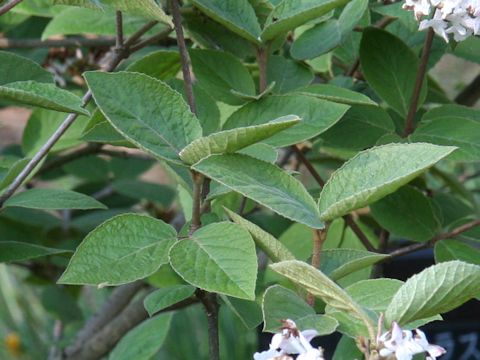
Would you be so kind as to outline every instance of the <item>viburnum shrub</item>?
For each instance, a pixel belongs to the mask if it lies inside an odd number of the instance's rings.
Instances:
[[[0,107],[7,108],[17,126],[24,112],[12,105],[32,109],[19,144],[2,132],[0,154],[0,263],[0,310],[1,359],[129,359],[384,360],[437,359],[450,350],[431,343],[419,328],[480,295],[479,203],[480,113],[472,107],[480,96],[479,78],[461,89],[455,100],[442,89],[444,77],[456,77],[461,69],[443,67],[434,79],[429,72],[445,54],[480,61],[479,19],[480,2],[471,0],[408,0],[397,3],[355,0],[6,0],[0,2]],[[382,276],[383,266],[411,253],[433,247],[435,263],[403,281]],[[342,335],[333,355],[311,340],[337,332]]]

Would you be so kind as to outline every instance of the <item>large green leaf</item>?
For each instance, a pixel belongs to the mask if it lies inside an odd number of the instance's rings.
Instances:
[[[12,241],[0,241],[0,263],[7,262],[11,262],[22,261],[42,257],[53,255],[62,254],[70,252],[71,251],[60,249],[50,248],[28,243]]]
[[[348,2],[348,0],[284,0],[279,3],[270,14],[267,19],[261,36],[263,41],[268,41],[311,20],[315,19],[327,13],[334,8],[339,7]]]
[[[20,104],[30,105],[63,112],[83,114],[88,116],[89,112],[82,107],[82,100],[71,92],[62,89],[52,84],[43,83],[32,81],[19,81],[0,86],[0,99],[5,99]]]
[[[42,40],[57,36],[84,34],[90,34],[112,36],[116,34],[115,17],[115,11],[112,9],[106,9],[102,11],[86,8],[78,8],[75,7],[66,9],[54,17],[47,25],[43,31],[42,36]],[[145,20],[140,17],[135,17],[124,15],[122,20],[124,35],[129,36],[139,29],[145,24]]]
[[[273,91],[277,93],[287,93],[307,85],[313,81],[314,76],[310,69],[304,65],[282,56],[277,56],[275,55],[268,58],[267,71],[267,79],[268,83],[275,83]]]
[[[229,53],[215,50],[199,49],[195,49],[190,51],[193,70],[200,86],[206,90],[211,96],[217,100],[233,105],[242,105],[245,101],[232,93],[232,90],[239,93],[249,95],[255,95],[255,85],[252,77],[246,67],[242,64],[238,58]]]
[[[175,229],[162,221],[146,216],[134,214],[123,214],[106,221],[90,233],[82,242],[71,259],[67,268],[61,277],[58,283],[67,284],[83,284],[103,286],[124,284],[152,275],[162,264],[168,263],[168,249],[174,244],[177,235]]]
[[[367,105],[378,106],[378,104],[367,96],[359,92],[353,91],[339,86],[328,84],[314,84],[303,88],[296,91],[298,93],[305,94],[334,102],[341,103],[349,105]]]
[[[180,56],[177,51],[165,50],[157,50],[144,56],[130,64],[126,69],[126,71],[143,73],[159,80],[163,80],[164,81],[175,77],[180,70],[181,69]]]
[[[364,311],[346,292],[320,271],[309,265],[304,262],[292,260],[273,264],[269,266],[276,272],[284,276],[302,287],[310,293],[317,297],[321,298],[326,304],[334,308],[347,313],[372,327],[372,323],[368,316]]]
[[[255,286],[257,274],[257,261],[254,243],[249,233],[241,227],[235,224],[227,222],[208,224],[196,231],[190,238],[177,242],[170,251],[170,264],[177,273],[189,283],[205,290],[245,299],[255,300]]]
[[[426,143],[414,143],[410,144],[391,144],[375,147],[359,153],[347,162],[333,174],[322,190],[319,201],[320,212],[322,220],[331,220],[346,214],[354,210],[372,203],[393,192],[451,153],[456,148],[452,147],[434,145]]]
[[[324,142],[323,144],[328,147],[359,151],[374,146],[384,135],[394,134],[395,128],[393,121],[387,112],[381,107],[366,105],[353,105],[346,113],[342,119],[320,136]]]
[[[358,304],[364,308],[374,323],[378,322],[379,314],[384,312],[397,291],[402,286],[403,282],[398,280],[383,278],[381,279],[370,279],[357,282],[347,287],[345,290]],[[353,338],[360,336],[368,336],[368,332],[364,324],[360,321],[334,308],[327,306],[325,310],[326,314],[338,320],[339,324],[338,331]]]
[[[237,224],[241,226],[249,232],[258,247],[262,249],[272,261],[276,262],[281,261],[287,260],[291,260],[295,259],[291,252],[278,240],[270,234],[258,226],[242,217],[234,212],[226,208],[224,208],[231,220]]]
[[[435,259],[436,263],[449,261],[454,260],[459,260],[476,265],[480,265],[480,251],[479,249],[459,240],[442,240],[435,244]]]
[[[405,186],[370,206],[371,211],[374,218],[381,226],[390,232],[400,237],[418,241],[426,241],[432,238],[440,228],[440,222],[435,214],[433,202],[418,190],[410,186]]]
[[[356,271],[369,267],[374,264],[389,257],[389,255],[381,254],[365,251],[353,249],[334,249],[324,250],[321,255],[320,270],[332,279],[337,280]]]
[[[68,190],[44,188],[37,188],[24,191],[10,198],[4,203],[4,207],[22,207],[36,209],[106,209],[106,206],[93,198],[78,192]]]
[[[168,186],[159,184],[132,179],[120,179],[112,182],[112,188],[119,193],[134,199],[151,201],[161,205],[165,208],[169,207],[173,201],[176,195],[174,189]]]
[[[254,43],[260,43],[260,36],[261,30],[255,12],[253,8],[248,0],[192,0],[193,4],[209,16],[223,25],[230,30]]]
[[[133,1],[129,0],[101,0],[101,3],[95,0],[53,0],[53,4],[60,4],[78,6],[94,9],[103,10],[107,10],[111,8],[122,11],[129,14],[141,16],[145,18],[159,21],[169,25],[173,28],[173,24],[170,17],[166,15],[160,6],[153,0],[137,0]]]
[[[328,20],[313,27],[302,33],[293,43],[291,49],[291,53],[293,58],[300,60],[312,59],[329,52],[341,43],[342,35],[338,20]]]
[[[288,319],[294,320],[299,328],[306,329],[316,329],[319,335],[327,335],[333,333],[338,325],[336,320],[327,316],[315,314],[315,310],[311,307],[293,291],[278,285],[275,285],[268,288],[264,294],[262,304],[262,309],[264,321],[264,326],[263,331],[272,332],[277,332],[281,325],[281,320]]]
[[[157,290],[147,296],[144,301],[144,306],[150,316],[175,304],[192,296],[195,291],[195,287],[188,285],[172,285]]]
[[[22,143],[22,149],[24,154],[31,157],[43,146],[65,119],[65,114],[56,111],[38,108],[33,111],[23,132]],[[80,116],[75,121],[55,144],[50,151],[49,154],[68,149],[82,144],[81,135],[88,120],[85,116]]]
[[[182,148],[201,136],[202,131],[197,119],[190,111],[181,95],[162,82],[146,75],[138,73],[120,72],[116,73],[86,72],[85,77],[97,104],[113,127],[130,141],[151,154],[170,161],[181,163],[178,154]]]
[[[162,346],[166,338],[170,328],[170,325],[173,314],[169,313],[156,316],[143,322],[125,335],[110,353],[109,360],[129,360],[133,359],[138,360],[148,360],[152,359]]]
[[[415,83],[418,64],[418,59],[411,49],[397,37],[386,31],[374,28],[368,28],[364,30],[360,50],[360,57],[363,73],[368,83],[379,96],[390,106],[404,118],[408,111]],[[418,106],[421,106],[426,96],[426,81],[420,94]]]
[[[33,81],[45,83],[53,83],[53,75],[33,61],[10,52],[0,51],[0,62],[2,65],[0,68],[0,85],[4,85],[9,83],[21,81]]]
[[[299,181],[276,166],[272,164],[244,155],[236,154],[229,154],[225,155],[213,155],[196,164],[191,168],[267,207],[285,217],[305,224],[314,228],[323,228],[324,224],[319,218],[318,210],[311,196]]]
[[[289,128],[301,121],[297,116],[292,115],[279,118],[264,124],[256,125],[217,132],[208,136],[197,139],[185,147],[179,154],[181,159],[188,164],[193,164],[210,155],[215,154],[233,153],[241,149],[270,137],[277,133]]]
[[[440,145],[445,145],[458,146],[459,150],[452,155],[452,159],[464,161],[476,161],[480,160],[480,123],[480,112],[476,110],[463,107],[456,105],[445,105],[431,110],[424,114],[419,126],[411,136],[412,141],[424,141]]]
[[[465,302],[479,295],[480,283],[480,266],[465,263],[458,261],[450,261],[441,263],[428,268],[408,279],[402,287],[397,292],[390,303],[385,313],[385,319],[387,325],[396,320],[401,325],[417,320],[453,310]]]
[[[339,104],[327,101],[310,96],[298,94],[282,95],[268,96],[257,101],[253,101],[245,105],[231,115],[227,120],[223,129],[230,129],[261,124],[265,123],[275,118],[292,114],[299,116],[302,120],[301,123],[270,138],[264,142],[274,146],[281,147],[294,144],[314,137],[325,131],[337,122],[345,113],[350,106]]]

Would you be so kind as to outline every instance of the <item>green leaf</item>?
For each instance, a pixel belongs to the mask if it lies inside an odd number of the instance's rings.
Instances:
[[[249,232],[258,247],[262,249],[273,262],[295,259],[291,252],[278,240],[270,234],[258,226],[242,217],[234,212],[226,208],[223,208],[232,221],[241,226]]]
[[[134,214],[122,214],[108,220],[89,233],[79,246],[71,259],[67,268],[58,282],[62,284],[82,284],[104,286],[125,284],[151,275],[163,264],[168,263],[168,250],[175,243],[177,234],[173,227],[161,221],[147,216]]]
[[[21,81],[34,81],[44,83],[53,83],[53,77],[51,73],[41,67],[41,66],[29,59],[15,54],[11,52],[0,51],[0,62],[2,65],[0,68],[0,85],[4,85],[9,83]]]
[[[85,77],[97,104],[103,113],[114,128],[130,141],[149,153],[169,161],[181,163],[178,154],[182,148],[201,136],[201,128],[197,120],[188,107],[181,95],[162,82],[146,75],[138,73],[120,72],[116,73],[86,72]]]
[[[395,128],[393,121],[387,112],[381,107],[366,105],[354,105],[349,109],[341,120],[321,135],[321,139],[324,141],[323,145],[334,148],[359,151],[374,146],[384,136],[394,134]]]
[[[116,32],[115,21],[115,10],[106,8],[102,11],[86,8],[77,8],[75,7],[66,9],[54,17],[47,25],[43,31],[41,38],[43,40],[57,36],[64,35],[91,34],[109,36],[114,36]],[[124,35],[127,36],[132,34],[142,27],[145,23],[144,19],[140,17],[134,17],[123,14],[122,20]]]
[[[326,14],[331,10],[346,4],[349,0],[284,0],[277,5],[267,19],[261,36],[264,42],[270,40],[311,20],[313,20]]]
[[[83,130],[82,137],[83,140],[91,142],[97,142],[106,143],[119,146],[133,147],[133,145],[126,140],[110,123],[98,108],[97,108]],[[79,122],[75,122],[74,125],[77,123]]]
[[[366,251],[351,249],[345,249],[333,249],[322,251],[320,270],[325,274],[335,281],[352,273],[371,266],[376,263],[389,257],[389,255],[375,253]]]
[[[338,21],[339,25],[342,35],[342,39],[345,39],[351,32],[360,21],[364,15],[368,8],[369,2],[368,0],[352,0],[347,3],[339,17]]]
[[[367,105],[378,106],[378,104],[367,96],[361,93],[344,88],[339,86],[328,84],[314,84],[297,90],[296,93],[300,93],[306,95],[313,96],[318,98],[348,105]]]
[[[88,209],[106,209],[106,206],[93,198],[86,195],[68,190],[44,188],[37,188],[24,191],[13,196],[4,203],[4,207],[22,207],[36,209]]]
[[[236,154],[227,155],[213,155],[192,166],[193,169],[247,197],[271,209],[284,217],[300,222],[315,228],[323,228],[324,224],[319,220],[317,208],[312,198],[299,181],[276,166],[244,155]]]
[[[292,115],[279,118],[264,124],[257,125],[218,132],[205,137],[200,138],[187,145],[179,154],[181,159],[188,164],[193,164],[210,155],[215,154],[233,153],[248,146],[268,138],[281,131],[290,128],[301,120],[296,116]]]
[[[220,111],[215,100],[196,82],[193,85],[193,92],[195,99],[197,113],[196,114],[202,128],[204,137],[219,130],[220,126]],[[176,79],[171,79],[166,83],[180,93],[184,98],[186,102],[187,100],[184,83],[182,80],[175,78]]]
[[[78,6],[94,9],[104,10],[115,9],[130,14],[144,17],[145,18],[162,22],[173,28],[173,24],[169,16],[167,16],[159,5],[153,0],[138,0],[134,1],[128,0],[101,0],[101,3],[95,0],[53,0],[53,4],[58,4]]]
[[[435,260],[437,263],[449,261],[454,260],[461,260],[461,261],[477,265],[480,265],[480,251],[479,249],[469,245],[467,243],[457,240],[443,240],[436,243],[434,248],[435,254]]]
[[[166,338],[170,328],[171,320],[173,316],[172,313],[167,314],[163,314],[150,319],[146,320],[125,335],[110,353],[109,360],[129,360],[133,359],[138,360],[147,360],[152,359],[162,346]]]
[[[278,285],[273,285],[268,288],[263,295],[262,306],[262,310],[264,323],[263,330],[265,332],[277,332],[282,325],[281,320],[288,319],[296,320],[309,315],[315,315],[315,310],[310,306],[293,291]]]
[[[144,306],[150,316],[175,304],[192,296],[195,291],[195,287],[188,285],[175,285],[166,287],[157,290],[147,296],[144,301]]]
[[[159,80],[167,80],[175,77],[181,68],[180,60],[180,56],[177,51],[165,50],[157,50],[146,55],[130,64],[126,69],[126,71],[143,73]]]
[[[354,339],[348,336],[343,335],[341,338],[336,347],[332,360],[358,359],[360,359],[363,355],[361,351],[358,348]]]
[[[299,124],[276,135],[264,142],[277,147],[281,147],[295,144],[314,137],[325,131],[336,123],[346,112],[349,106],[335,103],[315,98],[311,96],[296,94],[291,95],[278,95],[265,97],[257,101],[253,101],[245,105],[236,111],[229,117],[224,125],[224,129],[230,129],[255,125],[263,124],[273,119],[292,114],[296,115],[302,119]]]
[[[172,203],[176,195],[174,189],[168,186],[159,184],[132,179],[123,179],[112,182],[112,186],[114,190],[121,194],[135,199],[152,201],[156,203],[161,204],[164,208],[168,208]]]
[[[341,29],[337,20],[328,20],[309,29],[300,35],[293,43],[291,49],[291,54],[293,58],[300,60],[312,59],[329,52],[340,44],[342,37]]]
[[[55,111],[38,108],[33,111],[23,132],[22,145],[23,153],[30,157],[34,155],[46,142],[52,135],[65,119],[65,114]],[[85,116],[80,116],[75,121],[55,144],[48,154],[52,154],[82,144],[81,135],[88,120]]]
[[[409,186],[405,186],[370,206],[371,211],[374,218],[381,226],[390,232],[402,238],[418,241],[426,241],[432,238],[440,228],[440,223],[435,213],[432,201],[420,191],[413,187]]]
[[[248,0],[224,0],[220,1],[216,0],[192,0],[192,3],[211,18],[220,23],[233,32],[256,44],[260,43],[260,36],[261,30],[254,10]]]
[[[359,153],[347,162],[332,175],[322,190],[319,201],[320,212],[322,220],[331,220],[374,202],[389,194],[394,192],[403,185],[409,182],[428,168],[448,155],[456,148],[452,147],[440,146],[424,143],[414,143],[410,144],[391,144],[375,147]]]
[[[249,233],[238,225],[226,222],[209,224],[199,229],[188,239],[177,242],[170,250],[170,264],[177,273],[189,283],[207,291],[215,292],[235,297],[251,300],[255,299],[255,286],[257,274],[257,261],[254,244]]]
[[[254,329],[262,323],[263,319],[261,307],[256,301],[252,301],[234,298],[228,297],[224,295],[220,295],[222,299],[229,308],[241,321],[247,329]]]
[[[457,146],[459,149],[452,155],[452,159],[462,161],[476,161],[480,160],[480,144],[478,140],[480,136],[480,112],[475,110],[455,105],[445,105],[431,110],[424,114],[418,127],[411,136],[412,141],[424,141],[440,145],[446,145]]]
[[[82,107],[82,100],[71,92],[62,89],[52,84],[43,83],[32,81],[20,81],[0,86],[0,99],[6,99],[14,102],[20,104],[35,106],[62,112],[83,114],[89,116],[89,112]]]
[[[269,83],[275,82],[273,89],[274,92],[279,93],[287,93],[291,91],[307,85],[313,81],[314,76],[310,69],[304,65],[281,56],[273,55],[268,58],[267,73],[267,79]]]
[[[365,77],[368,83],[379,96],[401,116],[405,117],[408,112],[411,98],[415,83],[418,64],[418,60],[416,56],[410,48],[398,38],[386,31],[374,28],[368,28],[364,30],[360,50],[360,57],[362,69]],[[426,91],[427,87],[425,82],[422,88],[419,99],[418,107],[421,106],[426,96]]]
[[[345,290],[355,301],[365,309],[374,323],[378,323],[379,314],[385,312],[386,308],[397,291],[402,286],[403,282],[395,279],[368,279],[350,285]],[[360,336],[368,336],[368,331],[363,323],[357,319],[351,317],[347,314],[331,307],[327,306],[325,310],[326,314],[338,320],[339,324],[338,331],[353,338]]]
[[[199,49],[190,50],[190,52],[193,70],[200,86],[206,90],[212,97],[219,101],[232,105],[242,105],[245,101],[232,93],[232,90],[244,94],[251,95],[255,95],[255,85],[252,77],[246,67],[242,64],[238,58],[229,53],[215,50]]]
[[[272,163],[276,163],[278,156],[277,150],[273,147],[267,144],[261,143],[257,143],[240,150],[237,152],[267,162]]]
[[[387,325],[396,320],[401,325],[417,320],[453,310],[465,302],[477,296],[480,285],[480,266],[465,263],[458,261],[449,261],[432,266],[415,275],[406,281],[404,285],[398,290],[388,307],[385,313],[385,319]]]
[[[42,257],[53,255],[69,253],[71,251],[60,249],[50,248],[28,243],[12,241],[0,241],[0,263],[22,261]]]
[[[361,320],[365,323],[368,323],[369,327],[373,328],[372,322],[364,311],[346,292],[320,271],[309,265],[303,262],[294,260],[277,263],[269,265],[274,271],[284,276],[295,283],[301,286],[310,293],[317,297],[321,298],[326,304],[334,308],[347,313],[356,318]]]
[[[384,5],[372,7],[372,11],[373,11],[382,15],[391,17],[396,18],[411,31],[417,31],[418,27],[418,23],[415,18],[411,13],[402,8],[403,3],[395,3],[388,5]]]

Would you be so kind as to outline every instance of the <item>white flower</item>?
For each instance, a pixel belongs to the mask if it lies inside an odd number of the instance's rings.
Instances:
[[[269,350],[254,354],[254,360],[289,360],[294,358],[287,356],[290,355],[298,355],[297,360],[324,360],[322,350],[314,348],[309,342],[318,334],[316,330],[309,330],[299,331],[294,321],[289,319],[281,321],[283,324],[281,333],[276,333],[272,338],[270,345]]]
[[[449,34],[452,34],[455,41],[462,41],[473,35],[480,34],[480,0],[405,0],[403,8],[414,12],[415,18],[420,21],[419,28],[420,31],[428,28],[432,28],[436,34],[440,36],[447,42],[449,41]],[[434,9],[433,18],[429,18],[432,8]]]
[[[380,348],[379,354],[383,359],[411,360],[415,354],[428,353],[427,360],[434,360],[445,353],[445,349],[437,345],[429,344],[424,333],[420,330],[417,329],[412,331],[402,330],[398,324],[395,321],[392,325],[392,329],[379,337],[378,341]]]

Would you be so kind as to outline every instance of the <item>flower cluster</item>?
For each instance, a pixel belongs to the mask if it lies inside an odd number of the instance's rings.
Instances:
[[[286,320],[282,320],[282,325],[281,332],[274,335],[271,341],[269,350],[254,354],[254,360],[294,360],[290,355],[299,355],[295,358],[298,360],[324,360],[323,355],[323,350],[320,348],[314,348],[309,342],[318,334],[316,330],[309,330],[299,331],[294,321],[288,319]]]
[[[379,355],[384,359],[411,360],[415,354],[428,353],[427,360],[434,360],[438,357],[446,353],[445,349],[437,345],[429,344],[424,333],[418,329],[412,331],[402,330],[398,324],[395,321],[392,325],[392,329],[379,337],[378,342],[380,349]]]
[[[472,35],[478,35],[480,32],[480,0],[406,0],[403,8],[409,10],[413,10],[416,19],[419,21],[425,16],[429,16],[433,10],[433,18],[422,20],[419,26],[419,30],[423,30],[430,27],[447,42],[449,41],[449,34],[453,34],[454,41],[462,41]]]

